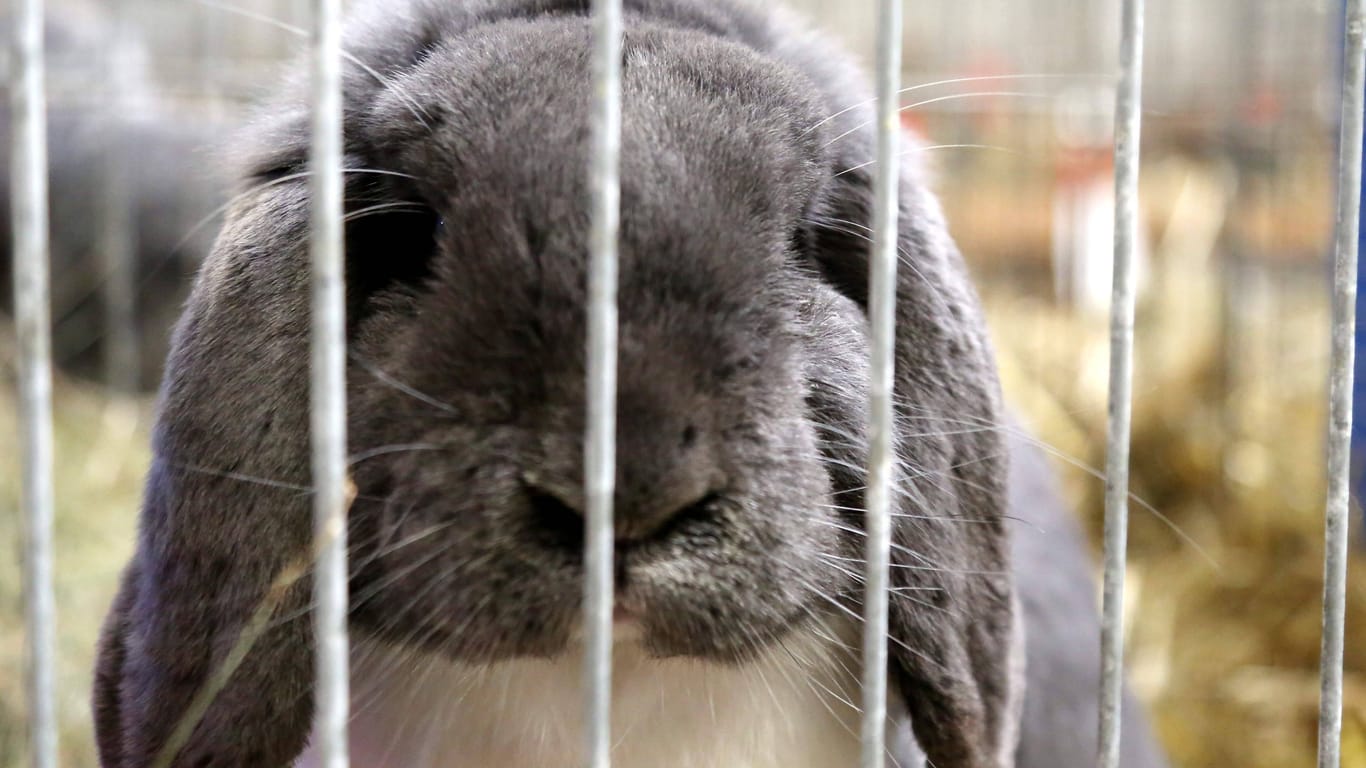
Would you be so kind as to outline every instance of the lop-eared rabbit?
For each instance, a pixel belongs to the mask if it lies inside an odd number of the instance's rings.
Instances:
[[[613,741],[620,768],[833,768],[855,764],[868,398],[867,287],[874,128],[868,88],[846,56],[769,5],[728,0],[628,0],[624,42]],[[347,32],[346,149],[349,436],[356,496],[350,511],[353,764],[365,768],[555,768],[582,764],[581,621],[591,25],[586,1],[383,0],[364,5]],[[309,110],[302,71],[243,140],[242,189],[178,327],[163,389],[138,544],[104,631],[94,705],[105,767],[143,768],[159,754],[263,604],[273,616],[176,753],[173,766],[308,766],[314,683],[310,582],[282,578],[310,558],[308,191]],[[1085,551],[1036,451],[1007,422],[978,301],[921,171],[908,160],[901,185],[895,393],[897,424],[889,679],[889,765],[947,768],[1080,768],[1094,761],[1099,636]],[[1128,709],[1126,768],[1163,764],[1136,709]]]

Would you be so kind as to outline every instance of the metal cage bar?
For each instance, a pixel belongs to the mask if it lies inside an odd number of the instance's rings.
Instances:
[[[23,565],[30,747],[30,764],[36,768],[56,768],[57,742],[54,678],[55,612],[52,578],[53,475],[52,396],[49,266],[46,101],[44,89],[44,0],[21,0],[16,5],[13,45],[12,111],[14,123],[12,152],[13,162],[14,300],[17,337],[22,480],[21,506],[24,522]]]
[[[348,764],[347,724],[349,713],[348,639],[347,630],[348,600],[346,516],[347,512],[345,333],[343,198],[341,0],[314,0],[312,93],[311,190],[312,353],[310,362],[312,461],[317,558],[315,574],[316,706],[314,733],[322,768],[345,768]]]
[[[1138,224],[1137,213],[1141,118],[1144,0],[1122,0],[1120,79],[1116,102],[1115,137],[1115,216],[1113,281],[1110,327],[1110,353],[1104,541],[1105,554],[1101,641],[1102,665],[1099,729],[1099,765],[1103,768],[1118,768],[1120,759],[1121,713],[1123,682],[1123,607],[1128,518],[1128,497],[1135,300],[1134,254]]]
[[[584,627],[586,642],[584,661],[587,765],[591,768],[609,768],[611,741],[611,676],[614,599],[613,569],[614,543],[613,498],[615,490],[617,354],[617,289],[620,180],[622,15],[621,0],[594,0],[593,9],[592,91],[590,176],[592,217],[590,256],[587,368],[587,415],[584,472],[586,510]]]
[[[1340,764],[1346,578],[1348,549],[1349,467],[1352,420],[1352,395],[1359,218],[1361,204],[1363,109],[1366,105],[1366,61],[1363,56],[1363,26],[1366,22],[1364,0],[1348,0],[1344,20],[1344,47],[1334,275],[1327,497],[1325,515],[1324,599],[1320,667],[1321,685],[1317,765],[1321,768],[1337,768]]]
[[[869,293],[871,348],[869,448],[866,502],[866,536],[862,681],[861,768],[880,768],[884,765],[886,716],[892,484],[895,476],[894,413],[894,355],[896,324],[896,278],[898,251],[900,143],[900,100],[903,0],[880,0],[877,77],[877,153]]]

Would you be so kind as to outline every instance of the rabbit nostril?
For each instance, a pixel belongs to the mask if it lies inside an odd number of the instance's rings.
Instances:
[[[526,492],[537,534],[544,537],[547,544],[553,547],[577,551],[582,549],[584,544],[584,518],[580,511],[552,493],[533,487],[528,487]]]
[[[716,492],[710,492],[695,502],[680,510],[672,516],[658,533],[666,535],[679,528],[699,522],[709,521],[714,519],[716,508],[722,497]]]
[[[624,498],[619,494],[614,501],[614,535],[619,548],[666,540],[684,531],[700,530],[717,520],[717,505],[724,499],[718,491],[695,491],[691,493],[674,488],[671,493],[666,489],[655,487],[639,495],[627,494]],[[586,542],[585,517],[573,489],[556,488],[529,475],[523,478],[522,490],[528,516],[527,532],[535,541],[548,548],[575,553],[581,552]]]
[[[620,542],[666,541],[682,530],[695,527],[700,523],[705,523],[715,518],[716,506],[722,498],[718,492],[708,492],[689,504],[671,509],[662,509],[655,515],[617,515],[616,539]]]

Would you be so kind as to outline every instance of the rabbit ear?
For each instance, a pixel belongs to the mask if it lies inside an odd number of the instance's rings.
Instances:
[[[308,320],[305,191],[301,183],[247,194],[232,216],[201,274],[178,330],[163,389],[154,441],[154,461],[145,492],[138,548],[102,637],[95,698],[102,762],[108,768],[133,768],[152,764],[185,717],[199,720],[171,766],[286,766],[305,746],[312,712],[312,646],[308,579],[301,577],[311,548],[307,404]],[[201,715],[193,710],[197,696],[221,682],[222,686]],[[244,632],[250,622],[265,628],[248,647]],[[227,667],[245,649],[236,668]]]
[[[126,655],[125,637],[128,630],[128,609],[135,596],[136,568],[135,563],[125,570],[119,591],[101,630],[94,680],[92,710],[95,735],[101,765],[116,768],[123,765],[120,705],[120,691]]]
[[[931,763],[941,768],[997,768],[1010,765],[1021,699],[1018,668],[1012,671],[1012,660],[1022,660],[1007,554],[1005,452],[998,427],[1001,417],[997,377],[975,294],[933,198],[919,186],[920,175],[907,169],[901,186],[895,387],[897,422],[902,433],[897,442],[899,474],[895,481],[894,540],[889,648],[893,687],[904,697],[917,738]],[[838,174],[809,216],[805,244],[831,284],[866,309],[870,246],[871,178],[866,170]],[[845,157],[840,168],[857,165]]]

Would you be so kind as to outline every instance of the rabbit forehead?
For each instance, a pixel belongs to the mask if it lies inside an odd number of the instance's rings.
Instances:
[[[591,31],[587,20],[557,18],[489,24],[447,40],[395,84],[354,110],[353,131],[363,153],[415,176],[427,199],[439,208],[448,197],[502,198],[506,204],[586,220],[592,140]],[[640,24],[629,29],[623,41],[620,162],[624,214],[657,218],[695,209],[707,210],[710,219],[690,223],[719,233],[769,219],[792,219],[813,195],[824,165],[818,124],[823,113],[809,95],[809,82],[746,47],[692,31]]]

